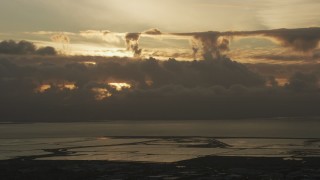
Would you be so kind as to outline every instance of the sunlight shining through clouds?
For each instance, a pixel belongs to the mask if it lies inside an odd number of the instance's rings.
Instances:
[[[0,179],[44,179],[48,180],[99,179],[268,179],[320,179],[320,153],[320,0],[23,0],[0,0]]]
[[[120,91],[124,89],[128,89],[131,88],[131,85],[127,83],[108,83],[109,85],[113,87],[118,91]]]

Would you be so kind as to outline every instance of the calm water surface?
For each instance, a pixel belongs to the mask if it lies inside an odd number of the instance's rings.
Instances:
[[[305,157],[320,157],[320,121],[317,119],[288,119],[277,119],[236,120],[192,121],[120,121],[59,123],[0,124],[0,160],[19,158],[25,159],[26,158],[38,160],[109,160],[132,161],[169,162],[173,162],[195,158],[203,156],[229,156],[280,157],[298,160],[302,160]]]
[[[276,119],[261,119],[239,120],[191,120],[185,121],[181,120],[177,121],[117,121],[93,122],[54,123],[41,123],[19,124],[0,124],[0,138],[36,138],[59,137],[88,137],[111,136],[198,136],[221,137],[273,137],[296,138],[320,138],[320,119],[315,118],[311,119],[295,118],[296,119],[281,118]]]

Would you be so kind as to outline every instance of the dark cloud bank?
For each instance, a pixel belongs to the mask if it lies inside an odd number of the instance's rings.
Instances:
[[[275,79],[271,77],[265,77],[248,69],[248,67],[222,56],[216,60],[208,61],[202,61],[182,62],[172,59],[168,61],[159,61],[154,59],[140,60],[127,58],[77,57],[21,55],[0,55],[0,121],[15,121],[19,122],[36,121],[89,121],[100,120],[161,119],[177,119],[181,120],[192,119],[258,118],[263,117],[304,116],[319,116],[320,95],[318,79],[319,71],[304,73],[293,73],[287,85],[279,87]],[[107,82],[125,82],[133,85],[130,89],[117,90]],[[102,100],[96,100],[97,93],[94,89],[104,89],[113,95]],[[51,88],[42,92],[36,91],[41,84],[50,84]],[[73,82],[77,88],[72,90],[60,86]],[[95,61],[96,65],[88,63],[88,61]]]
[[[0,54],[25,55],[56,55],[57,53],[55,49],[51,47],[46,47],[36,48],[36,47],[33,43],[26,41],[15,42],[15,41],[10,40],[8,41],[4,41],[0,42]]]
[[[296,51],[307,52],[317,48],[318,44],[320,40],[320,28],[316,27],[311,27],[313,28],[308,28],[286,29],[280,29],[266,30],[252,31],[248,31],[222,32],[221,35],[228,36],[245,36],[243,37],[250,36],[263,36],[271,38],[273,38],[279,41],[282,46],[291,48],[292,49]]]

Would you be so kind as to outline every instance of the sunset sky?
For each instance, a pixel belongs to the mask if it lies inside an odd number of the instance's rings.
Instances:
[[[124,36],[127,32],[142,32],[154,28],[166,33],[179,33],[217,31],[223,32],[228,31],[243,31],[266,30],[285,28],[291,29],[315,27],[320,27],[320,13],[318,9],[320,2],[316,0],[263,0],[259,1],[247,0],[240,1],[234,0],[221,1],[217,0],[135,0],[131,1],[123,0],[70,0],[66,1],[62,0],[53,1],[41,0],[2,0],[0,10],[0,39],[29,40],[40,46],[50,45],[58,49],[61,53],[70,55],[133,56],[133,52],[127,51]],[[312,59],[317,50],[305,53],[291,51],[291,48],[282,48],[276,40],[259,36],[250,36],[243,38],[230,38],[230,51],[225,53],[235,60],[248,63],[301,63],[301,59]],[[162,59],[167,59],[171,57],[182,60],[193,60],[192,50],[190,46],[190,38],[163,37],[140,37],[139,44],[142,49],[141,56],[146,58],[151,56]],[[53,39],[54,36],[67,36],[68,41]],[[292,61],[282,61],[288,56],[292,57]],[[114,32],[107,35],[103,32]],[[273,54],[273,58],[268,55]]]
[[[320,1],[314,0],[170,0],[1,0],[0,13],[0,90],[1,109],[7,110],[3,116],[13,120],[40,119],[45,116],[49,116],[53,119],[126,119],[189,119],[201,118],[206,119],[229,117],[311,116],[320,114],[316,109],[320,101],[320,45]],[[21,113],[10,114],[12,108]]]
[[[154,28],[158,28],[167,32],[184,32],[205,31],[212,30],[216,31],[237,30],[250,30],[311,27],[320,25],[318,6],[320,2],[316,0],[285,0],[281,1],[273,0],[262,0],[258,1],[250,0],[228,0],[224,1],[218,0],[135,0],[131,1],[123,0],[97,0],[93,1],[87,0],[59,0],[55,1],[41,0],[3,0],[1,3],[1,31],[6,32],[24,32],[47,31],[61,31],[76,32],[89,29],[102,30],[108,30],[116,32],[140,32],[147,29]]]
[[[311,179],[320,178],[320,0],[0,0],[0,179],[178,179],[296,179],[307,177]]]

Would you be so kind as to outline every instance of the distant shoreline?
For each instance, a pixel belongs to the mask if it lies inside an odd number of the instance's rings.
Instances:
[[[126,122],[135,121],[164,121],[168,122],[175,121],[222,121],[231,121],[236,120],[238,121],[255,120],[259,121],[264,120],[300,120],[304,119],[315,120],[319,120],[320,122],[320,116],[291,116],[293,117],[287,116],[289,117],[268,117],[248,118],[230,118],[204,119],[124,119],[104,120],[78,120],[80,121],[72,120],[66,120],[46,121],[37,121],[39,120],[33,121],[25,120],[17,121],[13,121],[1,122],[0,120],[0,125],[3,124],[24,124],[43,123],[102,123],[115,122],[128,121]]]

